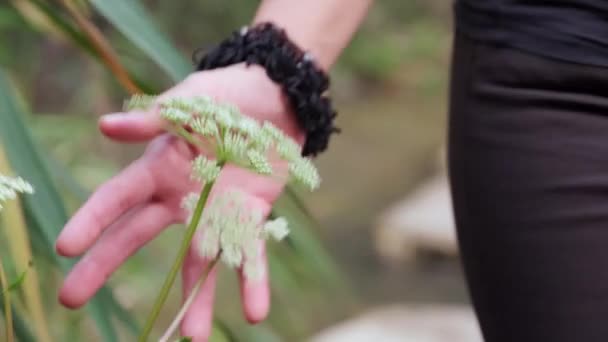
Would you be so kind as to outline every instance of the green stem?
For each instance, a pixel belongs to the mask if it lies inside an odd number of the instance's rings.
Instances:
[[[159,342],[168,342],[170,338],[173,334],[184,317],[187,311],[190,307],[197,295],[201,286],[203,285],[211,271],[215,266],[219,260],[221,251],[207,266],[204,270],[194,286],[191,291],[188,297],[185,301],[180,310],[169,327],[160,339]]]
[[[2,291],[2,297],[4,297],[4,302],[6,333],[6,342],[13,342],[13,332],[12,311],[10,299],[9,287],[7,278],[1,261],[0,262],[0,283]]]
[[[191,144],[195,146],[200,147],[200,141],[198,140],[189,132],[182,126],[178,126],[177,129],[177,131],[179,134],[181,136],[187,141]]]
[[[183,239],[177,256],[170,270],[156,299],[151,312],[148,316],[142,333],[138,339],[139,342],[146,342],[165,302],[190,246],[193,237],[200,221],[202,214],[204,208],[214,183],[215,182],[209,182],[204,187],[202,191],[198,202],[190,223]]]

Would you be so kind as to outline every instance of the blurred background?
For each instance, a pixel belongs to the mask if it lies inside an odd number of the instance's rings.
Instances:
[[[305,205],[295,211],[306,230],[312,256],[302,252],[298,258],[286,251],[275,251],[283,257],[271,262],[274,286],[274,304],[269,321],[257,327],[247,327],[240,313],[238,290],[233,274],[223,271],[218,301],[218,340],[259,341],[481,341],[470,309],[455,245],[445,174],[444,152],[451,29],[451,2],[443,0],[381,0],[376,2],[364,25],[332,71],[332,92],[339,110],[338,124],[343,131],[317,160],[324,182],[315,194],[298,194]],[[128,95],[113,75],[86,45],[57,28],[57,22],[71,22],[69,13],[56,1],[11,0],[0,3],[0,65],[25,121],[42,154],[69,213],[75,210],[86,194],[138,156],[144,145],[119,145],[101,137],[95,124],[99,115],[118,110]],[[141,0],[141,12],[185,59],[195,48],[211,45],[251,20],[259,1],[191,0],[173,1]],[[139,321],[143,320],[174,256],[180,237],[177,230],[169,230],[122,268],[110,281],[115,299]],[[77,8],[106,36],[128,72],[147,90],[158,92],[176,82],[122,27],[116,25],[103,1],[81,2]],[[86,311],[68,312],[57,304],[54,295],[61,278],[61,271],[48,271],[43,256],[35,265],[45,290],[42,299],[51,333],[57,340],[84,341],[109,340],[96,332],[95,321]],[[169,323],[180,301],[178,291],[173,293],[161,325]],[[118,328],[118,340],[132,340],[126,329]],[[9,259],[7,241],[0,244],[0,256]],[[278,210],[288,210],[295,203],[286,201]],[[50,20],[45,9],[55,14],[60,20]],[[9,271],[14,278],[21,272],[15,267]],[[34,241],[34,259],[38,258]]]

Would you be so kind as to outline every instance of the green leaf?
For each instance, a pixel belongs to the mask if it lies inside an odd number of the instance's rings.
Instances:
[[[21,317],[20,313],[16,309],[13,305],[12,308],[12,314],[14,331],[18,341],[23,342],[37,342],[32,332],[29,327],[31,325],[26,322],[25,318]],[[0,295],[0,307],[4,307],[4,297]],[[4,310],[0,310],[0,314],[4,314]]]
[[[27,271],[28,270],[25,270],[17,277],[18,278],[11,283],[10,283],[6,291],[7,292],[11,292],[17,289],[23,282],[25,278]]]
[[[139,324],[131,313],[122,306],[118,302],[110,288],[106,286],[100,289],[97,295],[99,302],[106,304],[108,310],[114,313],[118,321],[124,324],[135,337],[139,332]]]
[[[231,342],[236,341],[231,330],[222,320],[218,319],[214,319],[212,327],[212,332],[208,342]]]
[[[14,9],[14,8],[8,5],[0,5],[0,30],[18,28],[22,28],[23,20]]]
[[[0,68],[0,144],[4,145],[10,162],[15,171],[30,182],[36,190],[36,196],[24,196],[25,212],[33,234],[37,234],[45,249],[44,254],[53,255],[55,262],[65,273],[74,265],[74,261],[58,257],[54,252],[54,241],[67,220],[67,215],[63,202],[49,173],[41,153],[30,134],[23,119],[24,115],[23,111],[18,105],[13,90],[5,73]],[[108,290],[102,290],[96,297],[92,299],[87,307],[90,311],[104,341],[112,342],[117,341],[117,334],[111,322],[112,314],[119,305],[112,296],[103,293]]]
[[[260,342],[279,342],[282,340],[268,325],[264,324],[259,324],[254,326],[247,324],[240,323],[234,325],[233,330],[237,335],[235,341]]]
[[[326,285],[334,290],[346,288],[346,283],[341,272],[334,262],[332,258],[326,251],[313,231],[315,227],[319,227],[319,223],[314,218],[308,211],[298,196],[292,188],[287,188],[284,193],[275,204],[271,216],[276,217],[282,216],[286,218],[289,223],[290,233],[287,238],[287,242],[291,245],[293,249],[308,265],[308,269],[313,271],[319,281],[319,285]]]
[[[192,72],[192,65],[181,55],[177,52],[177,48],[173,46],[164,34],[156,28],[151,17],[138,0],[90,0],[91,4],[109,21],[132,42],[144,52],[162,68],[175,81],[179,81]]]
[[[54,29],[65,34],[65,37],[73,41],[78,46],[93,56],[97,56],[97,53],[86,37],[80,31],[75,28],[73,24],[64,17],[61,13],[51,6],[48,2],[40,0],[28,0],[37,7],[41,14],[45,15],[48,19],[50,24],[54,25]],[[27,16],[25,19],[28,20]]]
[[[18,174],[28,180],[36,190],[36,196],[24,196],[24,202],[30,208],[37,222],[42,229],[42,233],[48,244],[52,245],[60,230],[67,220],[66,211],[63,202],[56,189],[42,160],[41,155],[23,121],[23,114],[18,105],[6,74],[0,70],[0,142],[5,146],[6,152],[13,168]]]

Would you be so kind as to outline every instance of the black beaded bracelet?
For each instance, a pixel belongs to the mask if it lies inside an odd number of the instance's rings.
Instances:
[[[334,124],[336,113],[332,106],[330,98],[325,94],[329,87],[329,79],[326,73],[315,64],[312,57],[289,40],[285,31],[270,23],[263,23],[250,28],[244,28],[233,33],[231,37],[209,50],[195,52],[194,59],[198,71],[214,69],[244,62],[248,65],[255,64],[264,67],[268,76],[275,82],[281,85],[293,110],[296,114],[298,125],[306,132],[306,140],[301,153],[305,156],[314,156],[327,149],[330,135],[340,131]]]

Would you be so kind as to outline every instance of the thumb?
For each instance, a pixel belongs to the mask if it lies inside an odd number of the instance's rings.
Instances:
[[[123,142],[145,142],[161,134],[165,131],[164,123],[158,112],[158,106],[153,104],[149,110],[134,110],[127,112],[119,112],[105,115],[100,118],[99,123],[99,127],[102,133],[111,139]],[[156,102],[175,97],[190,97],[203,92],[204,86],[200,82],[196,82],[186,79],[158,96]]]
[[[128,112],[123,112],[108,114],[101,117],[99,121],[99,128],[102,133],[111,139],[123,142],[141,142],[150,140],[160,134],[164,131],[164,125],[163,121],[158,114],[154,112],[138,111],[132,111]]]

